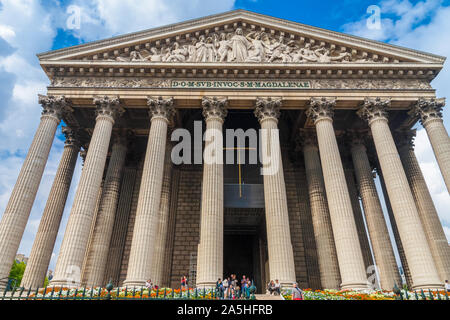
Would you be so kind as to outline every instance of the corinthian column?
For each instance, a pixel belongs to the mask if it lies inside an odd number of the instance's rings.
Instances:
[[[333,126],[333,121],[335,101],[324,99],[311,99],[309,108],[307,114],[315,123],[327,197],[335,242],[342,282],[341,287],[344,289],[350,289],[359,290],[368,288],[365,267],[360,244],[345,176]]]
[[[96,122],[77,190],[59,254],[55,270],[55,274],[50,284],[53,286],[79,286],[81,281],[81,270],[88,241],[100,186],[102,181],[106,159],[109,147],[112,129],[117,116],[122,110],[119,104],[119,99],[106,97],[93,99],[96,106]]]
[[[119,281],[121,264],[129,221],[129,216],[131,209],[133,195],[137,169],[133,166],[124,169],[119,200],[113,229],[107,263],[107,267],[104,281],[109,283],[110,279],[114,285],[119,286]]]
[[[41,220],[39,227],[21,283],[22,287],[35,289],[43,287],[47,270],[49,265],[60,225],[72,179],[80,148],[80,144],[77,138],[75,131],[67,127],[63,127],[62,130],[66,137],[65,147],[62,156]]]
[[[173,98],[166,99],[160,98],[149,98],[148,101],[151,124],[142,178],[139,195],[128,268],[127,278],[123,284],[127,286],[140,286],[144,285],[146,280],[151,279],[152,276],[151,271],[154,248],[154,241],[157,234],[163,177],[164,164],[168,125],[174,113],[173,102]]]
[[[293,251],[290,232],[285,181],[282,161],[278,127],[278,119],[280,114],[281,100],[263,99],[257,98],[255,114],[261,125],[262,132],[261,139],[261,152],[263,168],[262,173],[264,177],[265,210],[266,216],[270,278],[279,280],[282,285],[291,286],[296,280]]]
[[[360,203],[359,199],[359,195],[356,183],[356,178],[354,172],[351,156],[345,148],[341,154],[341,158],[343,163],[345,177],[346,177],[347,186],[350,198],[352,204],[352,208],[354,215],[355,222],[358,234],[363,258],[366,271],[368,274],[370,271],[370,267],[374,265],[373,259],[368,236],[364,222],[363,214]]]
[[[60,122],[63,111],[71,104],[63,97],[53,97],[39,96],[39,102],[43,108],[41,120],[15,185],[4,213],[0,222],[0,280],[8,277],[31,211],[38,189],[48,158],[49,153],[53,142],[56,130]]]
[[[444,126],[442,116],[442,110],[445,104],[445,99],[425,99],[421,98],[414,106],[412,112],[419,116],[421,123],[426,130],[433,149],[442,174],[444,178],[447,189],[450,193],[450,140],[447,132]]]
[[[401,132],[398,142],[400,156],[414,198],[425,233],[427,237],[429,246],[435,262],[440,279],[442,283],[450,278],[450,248],[444,231],[432,199],[417,159],[414,152],[414,143],[415,131]]]
[[[368,230],[375,258],[375,262],[379,271],[380,281],[381,288],[385,290],[392,290],[395,284],[400,285],[401,281],[386,223],[374,181],[372,169],[369,162],[366,148],[364,144],[364,138],[354,134],[352,141],[351,150],[355,173],[362,201]]]
[[[227,114],[226,108],[228,103],[226,99],[210,98],[204,97],[202,102],[203,110],[203,115],[206,121],[205,146],[203,172],[202,203],[201,210],[200,240],[198,248],[197,265],[197,288],[214,287],[218,278],[223,278],[223,215],[224,209],[223,170],[223,137],[222,126]]]
[[[315,243],[316,243],[322,288],[327,289],[339,289],[341,281],[338,261],[329,211],[323,177],[316,137],[314,133],[302,129],[301,136],[303,145],[303,149],[311,210],[312,220],[314,229]]]
[[[363,103],[358,113],[360,117],[368,121],[374,141],[382,172],[384,177],[389,197],[401,239],[405,252],[413,282],[413,289],[437,288],[441,287],[438,275],[419,215],[396,147],[388,124],[388,114],[387,109],[390,105],[390,100],[383,101],[379,98],[373,99],[367,99]]]
[[[122,176],[123,167],[124,167],[127,150],[127,146],[126,133],[120,131],[114,138],[111,155],[102,193],[102,195],[96,220],[94,231],[92,235],[92,242],[88,254],[89,265],[88,265],[86,285],[90,287],[101,286],[105,285],[103,282],[105,273],[106,265],[117,207]]]
[[[153,270],[152,277],[153,283],[161,287],[163,284],[164,274],[170,271],[164,269],[165,252],[167,248],[167,235],[169,222],[170,200],[171,181],[172,173],[171,146],[169,138],[166,146],[163,181],[161,195],[161,200],[159,212],[159,219],[157,236],[155,240],[154,249],[153,265],[152,270]]]

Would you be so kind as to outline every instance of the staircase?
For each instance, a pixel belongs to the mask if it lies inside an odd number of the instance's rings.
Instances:
[[[281,296],[275,295],[261,294],[257,294],[259,295],[255,295],[256,299],[257,300],[266,301],[270,301],[283,300]]]

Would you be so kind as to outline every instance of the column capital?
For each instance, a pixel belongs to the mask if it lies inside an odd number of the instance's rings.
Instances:
[[[270,98],[264,98],[258,97],[256,101],[256,108],[254,113],[260,123],[264,122],[265,120],[272,119],[278,122],[280,114],[280,110],[282,103],[282,98],[273,99],[269,97]]]
[[[107,117],[113,122],[126,111],[120,106],[120,101],[118,97],[112,97],[104,96],[102,97],[95,97],[93,101],[96,106],[96,114],[97,118],[102,117]]]
[[[431,120],[442,119],[443,115],[442,110],[445,105],[445,98],[437,99],[433,98],[429,99],[424,98],[420,98],[413,106],[410,112],[411,115],[418,117],[422,125],[424,125]]]
[[[120,130],[114,131],[113,132],[112,136],[113,140],[113,144],[119,144],[125,146],[127,146],[130,140],[132,140],[133,136],[133,132],[131,130],[121,129]]]
[[[368,122],[369,126],[373,121],[378,120],[384,120],[388,121],[388,113],[387,109],[391,106],[391,99],[387,99],[383,100],[379,97],[375,98],[365,98],[364,102],[361,103],[360,108],[357,112],[357,115],[362,119]]]
[[[416,136],[416,131],[415,129],[413,130],[400,130],[395,132],[394,135],[396,144],[399,150],[406,148],[410,150],[414,150],[415,145],[414,141]]]
[[[219,119],[222,123],[227,116],[228,113],[227,109],[228,105],[228,98],[208,97],[203,97],[202,101],[203,115],[206,121],[214,119]]]
[[[86,159],[88,151],[88,146],[84,146],[82,150],[81,150],[79,154],[82,159],[82,165],[84,166]]]
[[[332,99],[323,97],[321,98],[312,98],[308,103],[309,107],[306,112],[307,117],[311,119],[315,123],[319,122],[318,121],[327,119],[332,121],[334,116],[334,108],[336,105],[336,99]]]
[[[159,118],[165,120],[169,124],[175,113],[174,106],[173,108],[174,100],[172,97],[164,99],[165,98],[161,97],[147,97],[147,104],[149,108],[149,115],[152,120]]]
[[[311,147],[317,149],[318,149],[318,146],[317,135],[315,131],[316,130],[300,128],[302,129],[299,129],[299,134],[296,140],[296,150],[301,150],[305,148],[306,147]]]
[[[55,118],[59,121],[61,121],[63,114],[71,109],[72,104],[70,100],[66,99],[65,96],[56,96],[58,97],[52,96],[38,95],[39,104],[41,104],[43,109],[42,116],[50,116]]]
[[[350,148],[363,147],[366,151],[367,149],[367,138],[368,132],[353,131],[352,129],[352,131],[348,131],[346,134]]]
[[[67,126],[63,126],[62,128],[62,132],[64,135],[66,139],[65,142],[65,146],[75,146],[80,147],[80,142],[79,138],[78,131],[77,129],[73,129]]]

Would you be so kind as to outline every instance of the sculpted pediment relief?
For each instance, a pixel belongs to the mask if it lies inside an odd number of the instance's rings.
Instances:
[[[288,21],[265,16],[245,11],[239,10],[222,14],[114,38],[38,55],[41,61],[88,61],[121,62],[128,64],[136,62],[142,63],[173,64],[194,63],[205,64],[214,63],[301,64],[372,63],[389,64],[406,62],[435,63],[443,63],[444,58],[421,52],[392,46],[335,32],[303,25]]]
[[[277,37],[273,34],[269,34],[264,31],[245,30],[238,27],[235,31],[215,33],[206,35],[201,34],[198,38],[194,37],[159,46],[155,44],[148,49],[128,50],[116,57],[102,59],[104,60],[124,62],[173,62],[177,63],[190,62],[205,63],[214,62],[219,63],[224,62],[231,63],[235,62],[240,63],[321,63],[346,62],[390,62],[387,57],[381,61],[377,55],[359,54],[346,48],[337,49],[335,45],[317,44],[313,41],[305,43],[304,39],[286,39],[285,35],[281,34]]]

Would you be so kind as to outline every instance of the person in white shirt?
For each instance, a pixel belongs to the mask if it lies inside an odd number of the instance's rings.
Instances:
[[[275,294],[276,295],[280,295],[281,293],[281,283],[280,285],[279,280],[275,280],[274,290]]]
[[[448,293],[450,293],[450,285],[448,280],[445,280],[445,291]]]
[[[224,289],[225,299],[228,299],[229,297],[229,282],[227,278],[226,277],[223,281],[223,285]]]

